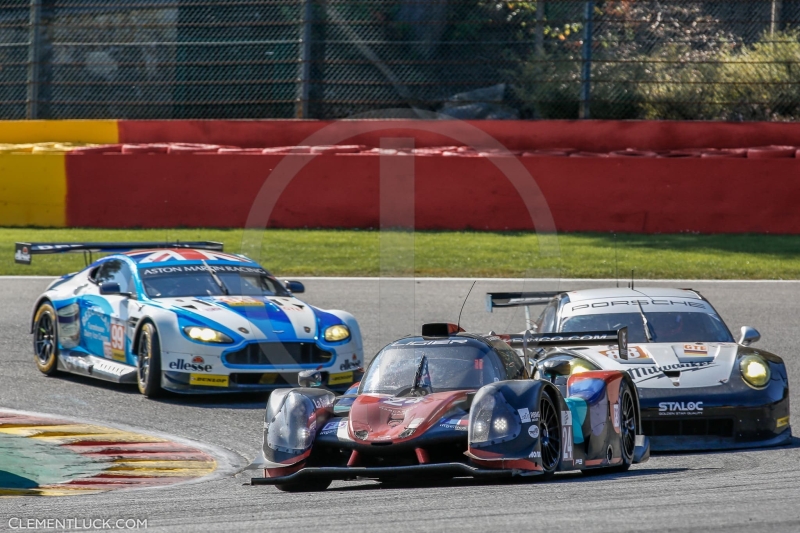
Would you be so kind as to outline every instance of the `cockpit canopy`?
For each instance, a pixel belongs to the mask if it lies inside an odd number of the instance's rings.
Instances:
[[[468,336],[454,335],[444,338],[411,337],[391,343],[378,353],[371,363],[362,381],[361,393],[390,394],[394,396],[419,395],[437,392],[478,389],[493,382],[524,377],[524,367],[519,357],[511,348],[497,337],[492,337],[484,341]]]

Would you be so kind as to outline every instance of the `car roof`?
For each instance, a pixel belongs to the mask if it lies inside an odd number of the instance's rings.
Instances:
[[[253,266],[259,266],[255,262],[243,256],[208,250],[190,249],[152,249],[150,250],[138,250],[127,252],[123,254],[135,262],[139,267],[156,266],[163,266],[179,264],[197,263],[205,261],[209,264],[235,264]]]
[[[641,298],[642,296],[650,298],[683,298],[699,300],[703,300],[703,297],[696,291],[689,289],[659,288],[644,287],[634,289],[621,288],[587,289],[567,292],[570,302],[577,302],[590,300],[614,298]]]

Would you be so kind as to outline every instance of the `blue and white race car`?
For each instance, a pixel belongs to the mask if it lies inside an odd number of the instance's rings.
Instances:
[[[362,376],[363,348],[359,326],[352,314],[339,310],[323,311],[299,300],[292,295],[305,290],[301,282],[281,282],[255,262],[243,256],[223,253],[221,243],[16,243],[15,261],[29,264],[33,254],[72,252],[113,252],[76,273],[65,275],[51,283],[34,305],[31,328],[37,369],[49,376],[64,371],[121,383],[137,383],[140,393],[152,398],[165,390],[180,393],[210,393],[270,390],[295,385],[299,371],[318,368],[328,389],[344,391]]]

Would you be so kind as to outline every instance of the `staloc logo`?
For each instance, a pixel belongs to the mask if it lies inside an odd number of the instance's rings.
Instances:
[[[659,402],[659,412],[678,412],[697,413],[703,411],[703,402]]]
[[[177,361],[174,361],[169,364],[169,368],[175,370],[181,370],[203,372],[210,372],[213,368],[211,364],[198,364],[194,362],[188,363],[182,359],[178,359]],[[199,358],[201,363],[204,362],[202,358],[196,357],[195,361]]]

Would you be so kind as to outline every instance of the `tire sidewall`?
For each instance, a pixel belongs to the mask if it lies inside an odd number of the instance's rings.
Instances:
[[[626,469],[632,465],[635,451],[635,437],[639,428],[637,422],[635,409],[636,405],[634,393],[630,389],[630,385],[626,382],[624,380],[620,392],[620,416],[624,417],[624,399],[626,392],[629,397],[634,409],[634,427],[633,432],[634,444],[634,448],[631,452],[630,457],[626,456],[624,437],[623,420],[620,421],[620,453],[622,460],[622,467]]]
[[[54,375],[57,371],[58,351],[58,319],[56,311],[50,302],[45,302],[38,307],[34,317],[34,333],[33,337],[34,359],[36,365],[39,371],[47,375]],[[53,325],[53,339],[54,345],[50,361],[45,365],[41,365],[36,348],[36,336],[40,319],[44,314],[49,314]]]
[[[161,374],[160,343],[157,330],[153,324],[149,322],[143,325],[139,333],[139,344],[137,345],[140,351],[142,342],[149,342],[149,348],[150,360],[148,374],[144,384],[142,384],[139,378],[140,361],[139,359],[140,355],[137,353],[137,386],[139,390],[144,396],[152,398],[161,394]]]
[[[543,472],[543,479],[548,479],[552,478],[558,469],[561,462],[564,448],[564,444],[562,441],[563,433],[560,416],[560,412],[557,406],[558,404],[549,393],[545,391],[542,395],[540,401],[540,413],[542,413],[545,402],[549,402],[556,415],[557,426],[558,450],[558,457],[553,467],[549,469],[545,469],[542,462]]]

